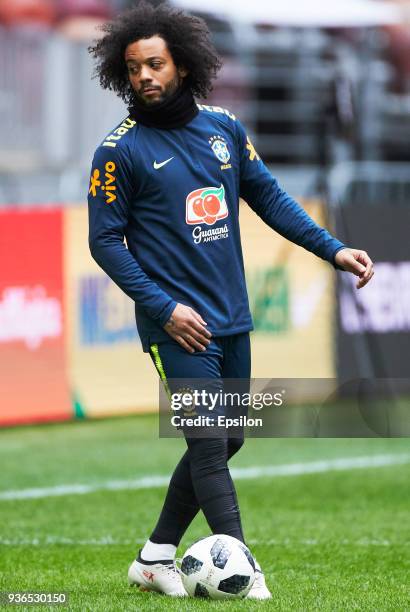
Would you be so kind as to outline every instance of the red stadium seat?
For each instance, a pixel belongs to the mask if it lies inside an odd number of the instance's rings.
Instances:
[[[58,5],[58,15],[60,19],[63,19],[75,17],[92,17],[104,20],[112,17],[112,11],[110,4],[107,0],[59,0]]]
[[[0,0],[0,22],[7,26],[12,27],[29,23],[34,23],[48,27],[52,25],[56,16],[54,7],[54,3],[50,0]]]

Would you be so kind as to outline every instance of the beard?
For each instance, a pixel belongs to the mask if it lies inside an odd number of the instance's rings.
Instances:
[[[137,102],[147,107],[152,107],[160,104],[164,102],[175,94],[181,84],[181,80],[178,74],[166,84],[161,92],[161,95],[155,99],[151,100],[144,97],[143,93],[138,91],[134,90],[134,95]]]

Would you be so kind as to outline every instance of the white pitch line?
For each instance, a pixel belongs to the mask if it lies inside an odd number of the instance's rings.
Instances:
[[[97,538],[81,539],[55,535],[48,535],[44,537],[20,538],[4,538],[0,537],[0,546],[16,547],[21,546],[40,547],[56,545],[75,546],[141,546],[147,541],[144,539],[116,539],[109,535]],[[317,546],[329,545],[329,540],[305,539],[294,539],[286,538],[281,540],[275,539],[262,540],[258,539],[248,539],[246,543],[250,546],[278,547]],[[385,539],[371,539],[363,538],[359,540],[350,540],[345,539],[332,541],[333,546],[379,547],[384,547],[397,546],[401,548],[410,546],[410,541],[393,541]]]
[[[381,455],[358,457],[350,457],[289,464],[265,466],[256,466],[245,468],[231,468],[232,477],[238,480],[245,480],[263,477],[270,477],[293,476],[334,471],[375,468],[410,463],[410,454],[395,454],[391,455]],[[0,491],[0,501],[35,499],[72,495],[81,495],[106,490],[131,490],[160,488],[169,485],[169,476],[156,475],[130,480],[112,480],[98,483],[86,484],[73,484],[59,485],[52,487]]]

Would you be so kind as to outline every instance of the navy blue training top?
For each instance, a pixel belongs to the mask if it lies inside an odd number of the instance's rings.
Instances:
[[[143,126],[129,117],[110,133],[97,149],[93,160],[88,198],[89,208],[89,243],[92,256],[117,285],[135,302],[137,326],[144,350],[148,350],[151,343],[170,337],[163,328],[178,302],[192,307],[202,316],[214,337],[229,335],[252,330],[252,322],[246,289],[239,223],[239,200],[240,196],[272,228],[286,238],[334,264],[334,256],[344,245],[315,223],[295,201],[281,189],[257,154],[242,125],[232,113],[219,107],[199,105],[200,113],[183,128],[165,130]]]

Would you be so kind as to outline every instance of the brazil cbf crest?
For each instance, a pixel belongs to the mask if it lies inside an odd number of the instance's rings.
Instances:
[[[225,165],[229,163],[230,157],[230,152],[229,152],[226,140],[220,135],[215,135],[210,138],[209,142],[214,153],[217,158],[221,163]]]

